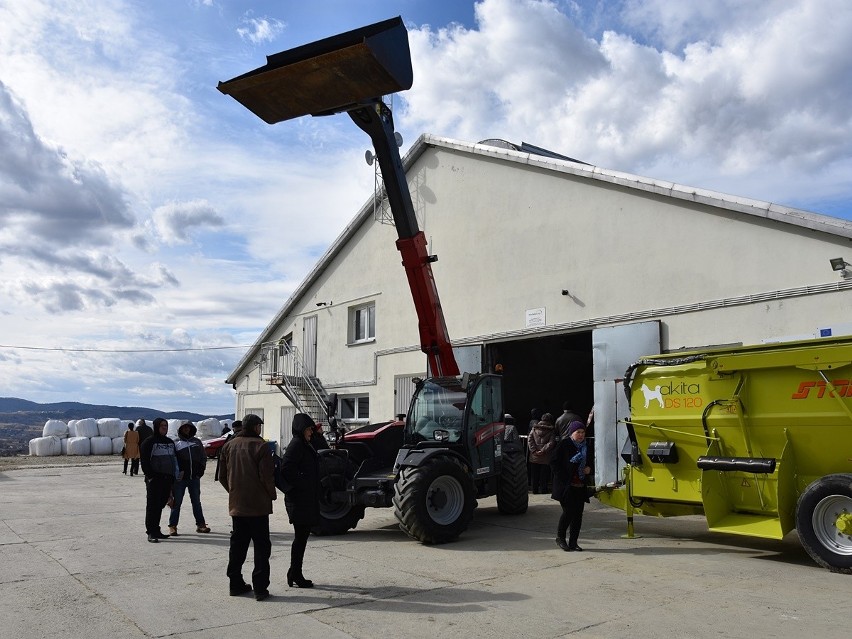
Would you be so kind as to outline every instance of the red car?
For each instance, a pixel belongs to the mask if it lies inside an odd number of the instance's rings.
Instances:
[[[204,448],[207,458],[217,458],[221,448],[228,440],[233,433],[229,433],[227,434],[216,438],[204,440],[203,443]]]

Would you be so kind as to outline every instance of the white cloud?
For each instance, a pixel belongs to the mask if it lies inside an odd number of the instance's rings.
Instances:
[[[839,176],[850,166],[852,122],[845,107],[852,99],[852,88],[845,62],[852,56],[852,5],[834,0],[783,2],[670,3],[659,0],[626,2],[622,19],[642,30],[635,36],[609,31],[597,43],[578,31],[553,1],[484,0],[476,5],[477,28],[412,29],[411,39],[415,73],[414,88],[403,95],[405,126],[474,141],[491,137],[530,142],[598,165],[795,205],[805,191],[837,193]]]
[[[251,11],[242,18],[241,23],[245,26],[237,27],[237,33],[241,38],[255,44],[259,44],[272,41],[286,28],[286,23],[273,18],[266,17],[256,18],[251,16]]]
[[[207,200],[194,200],[187,202],[170,202],[156,208],[152,216],[152,222],[158,236],[165,244],[182,244],[188,242],[190,233],[195,229],[216,228],[224,226],[224,220]]]

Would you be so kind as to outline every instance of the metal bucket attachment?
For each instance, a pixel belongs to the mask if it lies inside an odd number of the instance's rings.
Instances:
[[[271,124],[305,115],[324,115],[350,110],[363,101],[411,88],[413,77],[407,32],[400,16],[269,56],[266,65],[218,85],[218,91],[231,96],[266,122]]]

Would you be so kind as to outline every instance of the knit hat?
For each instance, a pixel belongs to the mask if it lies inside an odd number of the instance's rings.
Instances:
[[[586,426],[583,422],[577,421],[572,421],[569,425],[567,432],[568,437],[578,430],[585,430]]]

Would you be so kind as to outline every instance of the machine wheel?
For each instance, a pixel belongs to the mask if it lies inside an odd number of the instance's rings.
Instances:
[[[350,478],[354,473],[354,468],[346,455],[334,450],[324,450],[320,455],[319,463],[320,473],[320,522],[311,528],[313,533],[320,536],[342,534],[356,527],[358,522],[365,516],[365,505],[352,505],[347,502],[338,502],[330,500],[332,492],[345,492]]]
[[[527,512],[529,499],[527,477],[526,462],[522,451],[503,453],[501,475],[498,482],[497,495],[497,505],[500,513],[508,515],[518,515]]]
[[[467,528],[471,520],[476,503],[473,483],[459,459],[449,456],[436,456],[425,461],[422,466],[401,469],[394,491],[394,513],[401,529],[411,537],[425,544],[437,544],[454,540]]]
[[[320,522],[316,525],[312,527],[312,531],[315,535],[322,536],[343,534],[349,530],[356,528],[358,522],[365,517],[365,505],[333,504],[324,504],[321,498],[320,507]]]
[[[798,501],[796,516],[797,531],[803,547],[817,564],[834,572],[852,574],[852,474],[834,474],[823,477],[809,485]]]

